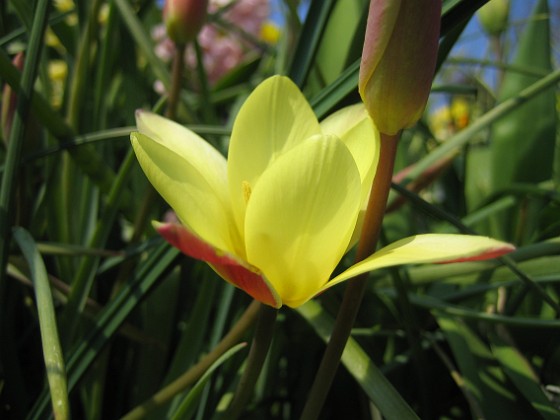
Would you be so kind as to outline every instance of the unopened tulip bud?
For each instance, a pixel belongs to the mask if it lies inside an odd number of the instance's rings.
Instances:
[[[163,12],[164,19],[168,35],[176,44],[183,45],[193,40],[196,36],[204,24],[207,16],[208,0],[166,0]]]
[[[507,28],[510,6],[510,0],[493,0],[490,1],[480,8],[477,14],[481,25],[484,31],[491,36],[498,36]]]
[[[423,113],[430,90],[436,64],[440,26],[441,0],[371,0],[359,78],[359,91],[365,105],[380,132],[394,136],[401,130],[415,124]]]

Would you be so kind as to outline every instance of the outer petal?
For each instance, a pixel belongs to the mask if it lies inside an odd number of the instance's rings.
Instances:
[[[322,291],[360,274],[381,268],[405,264],[428,263],[441,263],[480,260],[495,258],[513,251],[515,247],[510,244],[481,236],[458,235],[450,234],[424,234],[403,239],[383,248],[364,260],[351,267],[327,283]]]
[[[360,177],[352,155],[340,140],[331,136],[315,136],[278,158],[274,164],[264,172],[251,194],[247,208],[245,231],[245,236],[248,262],[259,267],[278,293],[284,304],[294,307],[303,303],[315,295],[326,282],[345,251],[355,225],[360,203]]]
[[[154,226],[158,232],[171,244],[187,255],[206,262],[223,278],[235,286],[243,290],[255,299],[268,305],[278,308],[283,305],[276,292],[261,274],[259,270],[233,255],[226,253],[215,248],[198,237],[183,226],[178,224],[168,223],[159,223],[155,222]]]
[[[264,170],[279,156],[312,135],[320,133],[320,127],[316,117],[303,95],[291,80],[282,76],[274,76],[261,83],[251,94],[241,108],[235,120],[231,137],[228,155],[228,172],[229,186],[234,213],[239,226],[243,227],[246,204],[246,194],[247,188],[253,188]]]
[[[138,126],[143,133],[131,133],[131,140],[140,165],[155,188],[176,212],[180,220],[204,240],[219,248],[243,255],[241,243],[233,222],[227,189],[226,162],[223,156],[205,141],[189,130],[173,122],[153,114],[142,112],[137,114]]]
[[[400,8],[403,0],[372,0],[370,4],[362,57],[361,67],[360,65],[359,83],[360,91],[364,90],[366,85],[370,80],[376,68],[383,56],[391,38],[399,13]]]
[[[333,134],[337,136],[346,144],[353,156],[359,169],[362,184],[361,199],[361,208],[360,213],[352,239],[350,243],[350,247],[356,243],[360,235],[363,219],[366,210],[372,182],[376,171],[379,158],[380,140],[379,133],[362,103],[344,108],[331,115],[321,122],[321,127],[324,134]]]
[[[341,139],[350,150],[359,170],[363,186],[362,198],[366,199],[378,164],[380,135],[373,122],[362,103],[344,108],[336,112],[328,117],[320,123],[323,134],[327,134],[334,135]]]

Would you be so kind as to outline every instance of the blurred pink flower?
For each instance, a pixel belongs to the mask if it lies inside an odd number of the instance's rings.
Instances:
[[[240,64],[255,47],[238,33],[216,24],[209,22],[202,29],[197,38],[203,53],[203,60],[208,80],[212,84]],[[209,14],[219,14],[220,19],[229,23],[255,38],[259,38],[263,24],[265,23],[270,13],[269,0],[209,0]],[[165,62],[170,62],[176,52],[174,43],[167,37],[164,25],[158,25],[152,29],[152,37],[157,43],[155,50],[156,54]],[[187,67],[192,70],[196,68],[196,55],[193,47],[188,45],[185,57]],[[161,82],[156,90],[160,93]]]

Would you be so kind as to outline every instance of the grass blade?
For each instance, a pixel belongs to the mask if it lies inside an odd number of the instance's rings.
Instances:
[[[13,234],[29,266],[35,290],[37,308],[39,320],[41,335],[44,358],[55,419],[69,419],[70,415],[65,366],[57,328],[57,324],[50,286],[46,268],[33,239],[25,229],[19,227],[14,229]]]

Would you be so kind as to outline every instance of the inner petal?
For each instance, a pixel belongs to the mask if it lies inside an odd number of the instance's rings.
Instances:
[[[301,92],[291,80],[282,76],[274,76],[261,83],[251,94],[242,106],[235,120],[232,132],[228,155],[228,173],[229,189],[236,222],[242,231],[247,203],[245,185],[254,186],[265,169],[277,158],[312,135],[320,133],[320,126],[310,106]]]
[[[302,303],[312,297],[326,282],[345,251],[355,225],[360,203],[360,175],[353,158],[346,146],[336,137],[319,135],[309,139],[280,157],[263,174],[253,189],[245,220],[245,236],[248,262],[259,267],[278,293],[285,304]]]

